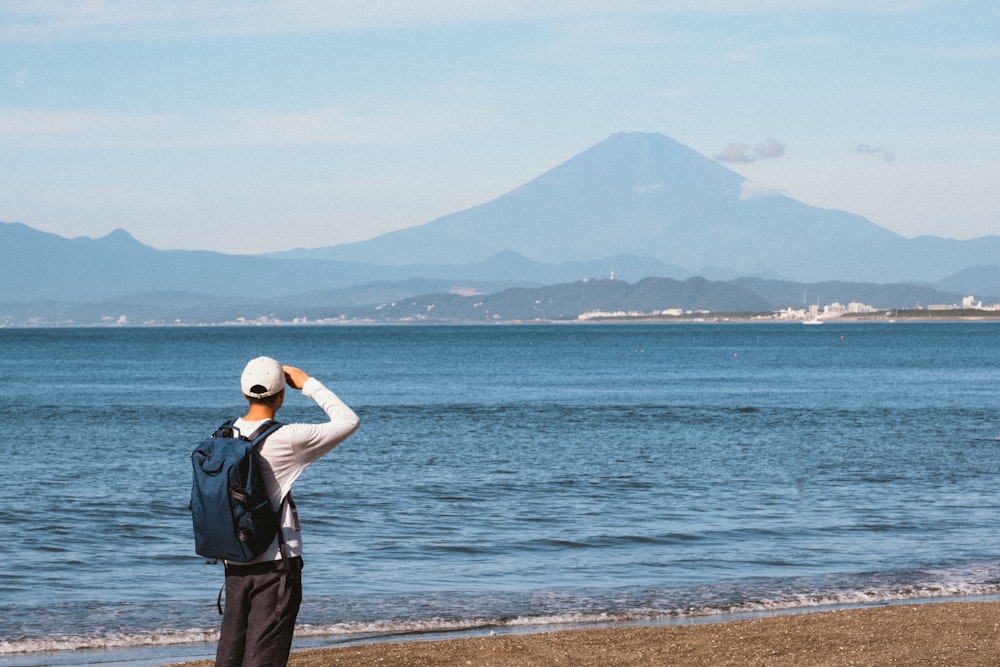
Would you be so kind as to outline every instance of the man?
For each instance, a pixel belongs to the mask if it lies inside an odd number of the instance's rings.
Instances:
[[[283,403],[286,385],[299,390],[323,409],[329,418],[328,422],[313,424],[285,424],[265,439],[259,449],[263,476],[272,505],[281,512],[281,530],[268,550],[249,563],[227,563],[225,582],[226,601],[216,659],[217,667],[275,667],[287,664],[296,619],[302,596],[301,580],[302,552],[300,529],[291,490],[295,481],[306,468],[353,433],[359,426],[358,416],[331,391],[299,368],[286,366],[269,357],[260,357],[248,363],[241,376],[241,389],[248,402],[247,414],[234,422],[240,433],[251,434],[264,420],[273,419]]]

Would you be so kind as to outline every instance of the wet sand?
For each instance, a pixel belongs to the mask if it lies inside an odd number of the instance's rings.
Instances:
[[[824,666],[897,665],[1000,666],[1000,602],[963,602],[907,604],[845,610],[794,614],[747,620],[680,626],[572,630],[521,635],[498,635],[448,640],[391,642],[293,652],[291,667],[532,667],[553,666],[586,667],[647,667],[651,665],[704,666]],[[210,662],[185,663],[189,666],[208,667]]]

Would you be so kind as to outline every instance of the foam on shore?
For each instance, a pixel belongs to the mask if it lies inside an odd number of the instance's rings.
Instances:
[[[528,634],[494,634],[450,640],[382,642],[296,652],[289,664],[293,667],[380,667],[433,665],[438,667],[545,666],[553,665],[645,667],[651,664],[693,667],[729,665],[818,666],[908,664],[944,664],[956,666],[1000,665],[1000,601],[905,604],[773,616],[716,623],[565,630]],[[187,667],[210,667],[210,662],[187,663]]]

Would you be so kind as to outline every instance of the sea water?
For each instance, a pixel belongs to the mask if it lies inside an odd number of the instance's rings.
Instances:
[[[263,353],[305,369],[340,395],[362,418],[361,430],[305,472],[295,488],[305,541],[305,595],[295,647],[431,633],[509,631],[513,628],[698,619],[745,612],[1000,593],[999,441],[1000,323],[962,323],[744,324],[0,329],[0,389],[3,555],[0,561],[0,666],[58,664],[156,665],[213,655],[222,568],[194,555],[189,513],[190,453],[198,439],[245,409],[237,378],[246,360]],[[292,390],[279,416],[285,421],[320,420],[322,412]]]

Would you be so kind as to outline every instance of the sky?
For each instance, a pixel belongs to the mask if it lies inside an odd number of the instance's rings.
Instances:
[[[658,132],[672,138],[763,186],[812,205],[849,211],[907,237],[927,235],[964,239],[1000,234],[1000,2],[951,0],[498,0],[486,2],[451,0],[0,0],[0,219],[68,237],[101,237],[120,227],[153,248],[252,253],[355,242],[426,222],[497,198],[620,131]]]

